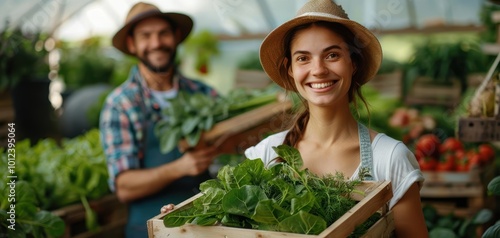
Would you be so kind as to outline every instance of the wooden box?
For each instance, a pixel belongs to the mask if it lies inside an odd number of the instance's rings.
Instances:
[[[488,86],[491,85],[491,89],[494,95],[494,106],[493,117],[464,117],[459,119],[458,126],[458,137],[461,141],[468,142],[491,142],[500,141],[500,78],[495,82],[488,82],[491,80],[492,70],[496,68],[500,59],[500,53],[496,60],[486,78],[477,89],[472,101],[480,97],[480,94],[485,91]],[[484,100],[490,100],[489,99],[482,99]]]
[[[212,129],[206,132],[202,136],[202,142],[207,144],[217,146],[219,153],[236,154],[242,154],[245,149],[256,144],[264,138],[268,134],[277,132],[284,129],[283,126],[283,122],[287,113],[292,107],[292,102],[287,100],[285,101],[279,101],[268,104],[220,122],[214,125]],[[179,144],[181,151],[187,150],[189,146],[186,141],[182,140]]]
[[[425,181],[423,186],[420,191],[422,203],[434,206],[440,214],[445,215],[452,213],[460,217],[471,217],[477,213],[480,209],[491,207],[494,201],[491,196],[487,196],[486,187],[489,182],[494,176],[495,166],[489,165],[481,167],[476,167],[467,172],[423,171]]]
[[[89,201],[89,205],[91,208],[97,215],[99,225],[99,229],[95,231],[90,231],[86,228],[85,221],[85,211],[82,204],[75,204],[63,207],[59,209],[52,211],[52,213],[60,217],[66,224],[64,235],[60,238],[67,238],[71,237],[76,238],[105,238],[112,237],[117,238],[124,237],[125,227],[127,220],[127,206],[124,204],[119,202],[115,195],[111,194],[97,200]]]
[[[392,211],[387,211],[387,203],[392,197],[392,189],[390,181],[382,182],[365,182],[356,189],[366,192],[365,198],[359,195],[353,195],[353,199],[359,201],[354,207],[318,235],[309,235],[281,232],[268,231],[238,228],[219,226],[201,226],[190,224],[186,224],[180,227],[168,228],[164,226],[163,221],[164,214],[160,214],[148,220],[147,224],[149,238],[183,237],[196,238],[194,237],[215,238],[225,238],[229,237],[248,238],[275,238],[284,237],[303,238],[316,237],[320,238],[333,237],[346,237],[351,234],[357,225],[361,224],[376,212],[381,212],[382,216],[367,232],[363,237],[390,237],[394,230],[394,221]],[[176,209],[188,204],[201,195],[199,194],[177,205]]]

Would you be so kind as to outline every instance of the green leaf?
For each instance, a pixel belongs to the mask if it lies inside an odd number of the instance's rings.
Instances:
[[[195,117],[190,117],[186,118],[182,124],[182,133],[183,135],[187,135],[193,131],[200,122],[201,121],[201,117],[199,116],[193,116]]]
[[[193,205],[197,208],[197,210],[204,214],[208,214],[213,215],[222,213],[222,200],[226,192],[225,190],[218,188],[209,188],[205,190],[204,195],[193,201]]]
[[[320,233],[326,229],[327,225],[324,219],[320,217],[310,214],[306,212],[300,211],[300,212],[287,218],[280,222],[279,226],[281,231],[296,233],[316,235]]]
[[[16,193],[16,198],[15,202],[16,210],[16,218],[26,218],[30,219],[35,216],[38,209],[38,203],[34,189],[25,181],[20,180],[15,183]]]
[[[189,146],[193,147],[197,145],[201,137],[202,131],[201,129],[197,129],[194,133],[186,134],[185,137],[187,142]]]
[[[211,129],[214,124],[214,119],[213,115],[208,115],[206,119],[204,124],[204,128],[203,129],[207,131]]]
[[[251,184],[255,185],[259,185],[263,179],[265,183],[267,178],[263,178],[262,176],[264,172],[264,165],[261,159],[256,159],[252,160],[250,159],[246,159],[238,166],[233,170],[233,174],[235,178],[237,186],[240,187]]]
[[[438,227],[436,227],[429,232],[429,237],[432,238],[458,238],[454,231],[448,228]]]
[[[200,216],[193,219],[194,220],[190,223],[202,226],[211,226],[217,224],[219,220],[217,217],[213,216]]]
[[[287,145],[280,145],[276,147],[273,147],[274,150],[278,155],[281,158],[288,164],[293,168],[298,171],[302,169],[303,166],[303,162],[299,151]]]
[[[180,208],[169,213],[163,218],[163,222],[166,228],[167,227],[176,227],[181,226],[193,220],[196,216],[196,215],[193,211],[195,210],[194,206],[190,205],[187,205]]]
[[[257,205],[260,200],[268,199],[267,197],[260,187],[252,185],[246,185],[238,189],[233,189],[227,193],[223,198],[222,203],[222,207],[224,211],[230,214],[245,216],[245,217],[250,218],[254,212]]]
[[[483,233],[482,238],[496,238],[500,237],[500,223],[497,222],[497,223],[490,227]]]
[[[483,208],[476,213],[472,220],[472,223],[477,225],[481,225],[486,223],[490,221],[493,217],[494,215],[492,211],[488,209],[485,209]]]
[[[161,134],[160,141],[160,148],[161,152],[165,154],[171,151],[175,148],[176,148],[181,137],[181,128],[179,127],[173,127],[169,132],[162,135]]]
[[[263,200],[259,201],[255,209],[255,212],[251,218],[256,221],[262,223],[272,224],[276,224],[285,219],[285,218],[290,216],[289,212],[282,208],[272,200],[270,199],[266,199],[268,200]]]
[[[65,230],[65,224],[63,220],[59,217],[51,213],[52,212],[42,210],[42,211],[37,212],[35,216],[34,221],[39,223],[43,227],[44,233],[50,237],[59,237],[63,235]]]
[[[199,188],[202,193],[208,193],[207,190],[213,189],[215,188],[224,189],[224,187],[219,180],[214,179],[210,179],[205,181],[200,184]]]
[[[315,199],[314,195],[310,192],[305,192],[302,196],[296,197],[291,199],[291,213],[294,214],[298,213],[299,211],[303,211],[308,212],[311,210],[314,205],[315,201]]]
[[[500,176],[498,176],[489,182],[489,183],[487,187],[490,194],[491,193],[493,195],[500,196]]]

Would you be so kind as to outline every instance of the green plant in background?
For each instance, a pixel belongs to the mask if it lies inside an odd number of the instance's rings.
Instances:
[[[377,73],[378,74],[382,74],[395,72],[399,70],[402,70],[403,66],[404,65],[395,60],[385,57],[384,57],[382,61],[381,65]]]
[[[29,183],[23,180],[15,182],[15,202],[11,202],[6,197],[9,192],[10,186],[2,189],[2,193],[0,195],[0,234],[4,234],[11,238],[32,237],[59,237],[63,235],[65,230],[65,225],[63,220],[59,217],[46,210],[40,209],[40,201],[35,191],[35,187]],[[15,217],[12,218],[11,204],[15,204],[14,211]],[[11,199],[14,197],[8,197]]]
[[[34,193],[33,197],[38,199],[37,206],[42,210],[52,210],[80,202],[84,205],[86,213],[86,221],[88,230],[94,230],[98,229],[97,217],[87,204],[87,199],[91,200],[100,198],[111,193],[107,183],[108,175],[105,156],[101,145],[98,129],[94,129],[83,135],[70,139],[63,140],[60,145],[51,139],[42,140],[32,146],[29,140],[18,141],[16,145],[16,174],[18,181],[24,181],[33,187]],[[8,157],[6,152],[0,147],[0,167],[1,171],[8,171]],[[7,183],[5,180],[0,183],[0,191],[6,189]],[[4,196],[8,193],[0,193],[0,201],[5,201]]]
[[[455,77],[459,81],[462,93],[466,91],[467,87],[467,75],[474,72],[485,72],[487,69],[487,59],[477,42],[473,41],[441,42],[432,39],[415,47],[415,52],[405,66],[404,91],[407,92],[417,78],[421,76],[429,78],[432,83],[440,85],[451,85]]]
[[[44,47],[44,41],[46,37],[40,33],[28,34],[22,32],[19,28],[11,29],[5,27],[0,33],[0,91],[12,89],[14,87],[23,80],[34,80],[40,78],[46,79],[48,77],[49,67],[46,61],[47,52]]]
[[[247,70],[259,70],[263,71],[262,65],[261,65],[258,52],[250,52],[252,53],[248,53],[246,57],[238,64],[238,69]]]
[[[113,80],[113,76],[115,64],[114,60],[104,53],[100,38],[95,37],[84,40],[79,47],[69,47],[68,44],[61,42],[59,45],[62,51],[59,66],[59,74],[69,89],[77,89],[89,85],[101,83],[109,84]]]
[[[485,30],[480,32],[480,37],[483,42],[493,43],[497,41],[498,29],[498,24],[494,22],[493,21],[491,15],[492,13],[496,11],[500,11],[500,5],[496,4],[492,4],[487,2],[485,2],[482,6],[480,13],[480,20],[482,24],[486,29]]]
[[[500,196],[500,176],[497,176],[490,181],[487,187],[488,191],[489,196]],[[484,232],[482,238],[493,238],[500,237],[500,220],[498,220]]]
[[[194,55],[195,59],[195,68],[199,73],[204,74],[208,74],[209,70],[209,62],[213,55],[214,56],[219,55],[220,51],[219,52],[218,40],[214,34],[207,30],[203,30],[189,36],[183,44],[186,54],[190,55]]]

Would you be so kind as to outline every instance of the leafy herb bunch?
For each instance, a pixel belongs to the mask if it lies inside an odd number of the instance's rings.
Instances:
[[[177,97],[167,101],[171,105],[162,111],[163,118],[155,126],[155,133],[158,137],[160,141],[160,148],[162,153],[167,153],[174,149],[180,140],[184,138],[190,147],[196,146],[200,139],[202,132],[210,130],[216,123],[276,100],[277,89],[273,87],[252,90],[238,89],[232,91],[226,96],[213,97],[202,93],[189,93],[180,91]]]
[[[164,226],[169,227],[174,227],[189,223],[206,226],[220,224],[226,226],[316,235],[320,233],[355,205],[356,201],[350,198],[350,194],[354,192],[364,193],[354,189],[363,179],[347,181],[341,173],[322,177],[313,174],[306,169],[302,169],[303,163],[299,151],[286,145],[281,145],[273,148],[285,163],[279,163],[267,169],[261,159],[247,160],[234,167],[226,166],[219,171],[216,179],[209,180],[199,185],[202,195],[189,204],[171,212],[164,217]],[[369,219],[370,226],[381,216],[377,213]],[[357,227],[354,234],[364,234],[367,228]],[[368,171],[362,169],[360,178],[364,178]]]

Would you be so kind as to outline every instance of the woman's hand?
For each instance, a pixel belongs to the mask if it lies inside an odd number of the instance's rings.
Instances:
[[[162,214],[166,214],[172,211],[174,208],[175,207],[174,204],[167,204],[169,205],[165,205],[160,209],[160,213]]]

